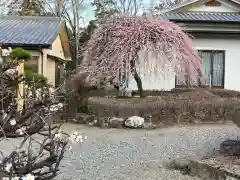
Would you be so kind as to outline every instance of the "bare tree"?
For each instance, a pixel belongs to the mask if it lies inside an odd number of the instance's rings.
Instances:
[[[33,0],[35,1],[29,0],[11,0],[11,1],[7,3],[7,14],[10,15],[30,16],[44,16],[48,13],[45,10],[44,4],[43,4],[42,0]]]
[[[186,0],[163,0],[159,1],[160,2],[154,4],[153,2],[152,8],[153,7],[154,7],[153,9],[158,11],[161,10],[167,9],[175,6],[179,4],[184,2]]]
[[[79,38],[81,30],[81,29],[80,25],[83,23],[82,10],[83,10],[85,6],[84,5],[85,1],[83,0],[43,0],[45,5],[46,11],[50,12],[53,16],[56,16],[66,20],[67,24],[70,29],[72,36],[71,42],[73,46],[72,47],[74,48],[73,57],[75,58],[76,62],[76,67],[78,66],[79,48]]]
[[[137,15],[137,14],[141,8],[143,4],[143,0],[137,0],[139,1],[135,0],[113,0],[113,1],[115,5],[115,6],[121,14]]]
[[[117,15],[121,14],[128,15],[137,15],[143,7],[143,0],[103,0],[93,0],[92,6],[93,5],[95,8],[95,16],[97,19],[101,19],[107,16],[108,17],[112,15]]]

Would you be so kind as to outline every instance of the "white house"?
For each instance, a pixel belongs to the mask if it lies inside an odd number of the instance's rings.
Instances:
[[[202,84],[209,87],[210,83],[212,87],[222,88],[240,91],[240,0],[189,0],[183,3],[158,14],[163,18],[165,18],[180,25],[184,25],[187,32],[194,36],[193,42],[196,49],[198,50],[204,61],[205,73],[205,77]],[[163,79],[150,74],[146,76],[142,77],[143,87],[146,90],[170,90],[174,88],[186,86],[183,82],[178,82],[177,75],[172,73],[166,77],[168,78]],[[137,90],[137,85],[133,78],[129,80],[128,90]]]

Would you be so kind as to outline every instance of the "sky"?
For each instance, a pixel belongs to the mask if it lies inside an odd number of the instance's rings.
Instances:
[[[87,4],[84,4],[84,6],[81,10],[81,15],[83,16],[83,20],[84,22],[82,23],[87,24],[90,20],[94,19],[94,10],[90,4],[89,3],[85,3]]]

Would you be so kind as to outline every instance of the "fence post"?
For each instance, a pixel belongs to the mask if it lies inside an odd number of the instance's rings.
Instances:
[[[3,74],[3,62],[2,53],[2,49],[0,46],[0,74]],[[2,90],[1,97],[1,111],[4,111],[4,99],[3,101],[4,97],[3,91]],[[4,80],[5,79],[1,78],[1,88],[4,88]]]
[[[211,90],[212,86],[212,75],[210,73],[210,77],[209,80],[210,78],[210,82],[209,85]]]

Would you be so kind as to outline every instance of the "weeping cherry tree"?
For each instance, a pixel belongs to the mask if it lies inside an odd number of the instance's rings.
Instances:
[[[191,38],[184,32],[183,28],[170,21],[156,19],[152,17],[120,16],[109,18],[95,30],[84,50],[84,57],[78,73],[73,80],[77,88],[80,88],[84,78],[84,83],[94,86],[103,82],[111,82],[120,86],[128,80],[130,76],[133,76],[137,84],[140,96],[143,96],[143,91],[142,82],[139,73],[139,68],[144,68],[148,72],[164,77],[167,72],[177,73],[179,81],[185,81],[186,75],[191,78],[189,79],[192,84],[197,84],[198,82],[199,73],[203,73],[203,63],[198,53],[193,47]],[[148,58],[150,53],[153,55],[155,60]]]

